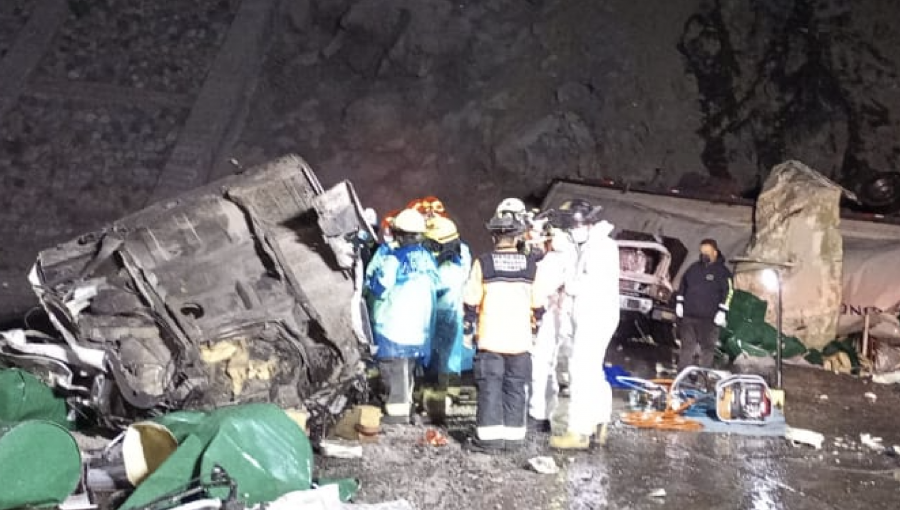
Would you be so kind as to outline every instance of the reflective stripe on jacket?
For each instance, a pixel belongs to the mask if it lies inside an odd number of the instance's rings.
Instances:
[[[466,289],[464,300],[466,305],[477,307],[479,312],[477,337],[478,349],[503,354],[516,354],[528,352],[533,344],[531,324],[532,308],[542,306],[541,299],[534,290],[534,282],[537,268],[535,258],[511,249],[507,251],[499,250],[482,255],[475,260]]]

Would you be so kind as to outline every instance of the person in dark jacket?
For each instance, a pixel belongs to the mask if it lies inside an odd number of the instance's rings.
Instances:
[[[676,315],[680,319],[681,347],[679,359],[679,370],[694,364],[694,358],[699,349],[699,367],[712,368],[720,328],[726,326],[726,319],[733,293],[733,281],[731,271],[726,267],[724,258],[719,251],[716,241],[712,239],[704,239],[700,245],[700,260],[692,264],[682,276],[679,290],[676,296]]]

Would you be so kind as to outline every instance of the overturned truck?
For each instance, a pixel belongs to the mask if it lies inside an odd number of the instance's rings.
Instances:
[[[8,363],[27,368],[71,394],[73,404],[94,414],[104,426],[120,427],[136,419],[176,409],[207,408],[240,403],[268,401],[288,409],[306,409],[312,423],[342,409],[355,390],[364,391],[361,358],[369,341],[360,285],[361,263],[354,242],[360,232],[369,231],[352,185],[345,181],[326,192],[308,165],[299,157],[288,156],[154,205],[102,228],[40,253],[29,278],[50,321],[64,341],[9,335],[0,345],[0,354]]]

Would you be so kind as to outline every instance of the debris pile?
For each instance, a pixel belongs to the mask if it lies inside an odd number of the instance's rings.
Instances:
[[[0,371],[0,471],[14,489],[0,495],[0,509],[63,503],[70,509],[162,510],[186,504],[193,508],[248,508],[270,503],[295,492],[323,488],[314,496],[338,509],[357,491],[359,482],[314,480],[312,439],[326,456],[360,457],[362,440],[375,440],[380,431],[380,410],[362,404],[369,397],[363,361],[368,349],[367,320],[358,285],[361,259],[352,238],[369,229],[352,186],[345,181],[326,191],[302,159],[289,156],[148,208],[105,227],[40,253],[29,277],[50,327],[47,332],[20,329],[0,332],[0,366],[16,367]],[[77,428],[105,431],[119,435],[104,449],[80,451],[69,430]],[[336,485],[338,497],[329,497],[328,484]],[[22,462],[44,463],[23,471]],[[329,433],[352,440],[326,439]],[[36,480],[31,474],[40,471],[48,475]]]

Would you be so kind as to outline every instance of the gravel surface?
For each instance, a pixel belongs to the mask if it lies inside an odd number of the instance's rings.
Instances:
[[[74,80],[83,80],[178,93],[196,93],[201,86],[218,48],[222,43],[239,4],[239,0],[181,0],[161,1],[139,0],[75,0],[70,3],[70,16],[58,35],[53,49],[43,59],[40,68],[41,75]]]

